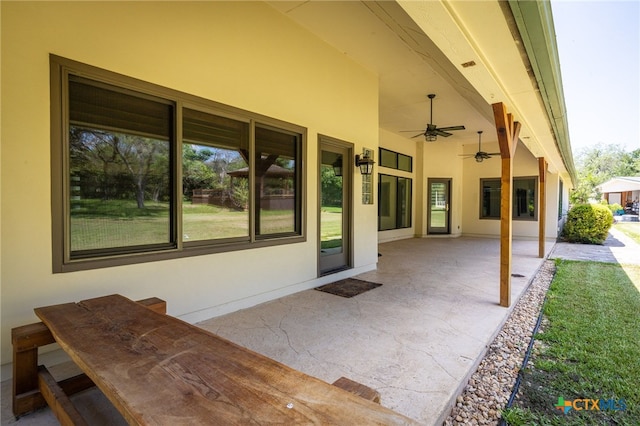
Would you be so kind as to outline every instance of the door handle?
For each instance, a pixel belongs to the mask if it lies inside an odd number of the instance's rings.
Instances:
[[[447,202],[445,210],[448,212],[449,210],[449,205]]]

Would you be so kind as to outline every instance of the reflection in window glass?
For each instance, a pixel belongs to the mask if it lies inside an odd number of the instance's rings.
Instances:
[[[380,155],[380,166],[385,167],[396,169],[397,167],[397,153],[382,148],[381,147],[379,151]]]
[[[256,156],[255,179],[256,215],[256,236],[262,236],[272,234],[300,233],[301,214],[297,206],[299,202],[299,175],[300,135],[272,129],[256,126],[255,147]]]
[[[563,188],[563,181],[559,179],[558,198],[558,219],[562,219],[563,205],[563,193],[564,195]]]
[[[500,218],[500,194],[501,184],[499,179],[481,179],[481,198],[482,202],[481,209],[481,218]]]
[[[520,177],[513,179],[512,208],[512,218],[515,220],[537,220],[537,196],[536,192],[537,184],[537,177]],[[500,179],[481,179],[481,218],[500,219],[500,211],[501,183]]]
[[[182,183],[183,192],[182,217],[184,242],[244,237],[248,239],[249,233],[248,188],[249,169],[245,158],[248,151],[248,143],[249,127],[248,123],[184,108],[183,118]]]
[[[536,205],[535,200],[536,196],[535,192],[536,186],[536,178],[527,178],[525,179],[514,179],[513,184],[514,188],[513,197],[513,209],[512,214],[514,219],[535,219],[536,215]]]
[[[383,175],[379,175],[379,230],[388,230],[396,228],[397,210],[397,204],[395,201],[397,198],[397,179],[395,176]]]
[[[330,255],[343,252],[343,176],[335,174],[334,164],[342,164],[343,160],[342,155],[338,153],[329,151],[322,151],[321,178],[321,200],[320,223],[321,255]]]
[[[398,154],[398,169],[403,171],[412,172],[412,157],[401,154]]]
[[[170,155],[170,126],[166,123],[172,112],[172,105],[88,84],[79,79],[69,81],[69,176],[70,249],[72,258],[82,257],[94,252],[131,251],[137,247],[171,243],[170,207],[171,195],[169,175]],[[135,114],[135,121],[129,118]]]
[[[380,174],[379,177],[379,222],[378,231],[411,227],[412,193],[412,179]]]
[[[398,209],[399,213],[397,222],[398,228],[406,228],[411,227],[411,210],[412,188],[412,180],[407,178],[398,178]]]
[[[383,148],[379,148],[380,160],[380,166],[409,172],[412,172],[412,157],[407,155],[402,154]]]
[[[51,55],[52,244],[60,249],[52,251],[54,273],[58,273],[242,249],[273,244],[286,244],[304,241],[303,219],[302,164],[303,146],[306,131],[303,127],[202,99],[196,101],[193,96]]]

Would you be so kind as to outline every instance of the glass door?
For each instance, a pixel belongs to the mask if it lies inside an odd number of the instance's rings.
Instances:
[[[319,217],[320,242],[319,247],[319,270],[322,275],[345,269],[350,267],[351,252],[350,235],[350,178],[352,171],[349,148],[332,143],[322,139],[321,144],[319,175],[320,186]]]
[[[428,225],[428,234],[450,234],[450,193],[451,179],[441,179],[429,178],[428,181]]]

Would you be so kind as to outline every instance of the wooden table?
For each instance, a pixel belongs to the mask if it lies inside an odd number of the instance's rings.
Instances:
[[[130,424],[164,424],[171,425],[220,424],[317,424],[374,425],[417,424],[410,419],[372,402],[288,367],[282,364],[180,320],[157,312],[118,294],[94,299],[34,309],[36,313],[60,345],[86,374],[104,393]],[[76,413],[65,414],[68,401],[58,394],[55,405],[61,405],[61,422],[77,423]]]

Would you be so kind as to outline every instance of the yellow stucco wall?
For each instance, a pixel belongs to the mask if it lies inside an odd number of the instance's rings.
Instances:
[[[2,65],[2,170],[1,181],[2,221],[1,294],[2,364],[11,362],[10,328],[37,320],[32,308],[118,292],[133,299],[156,296],[167,300],[169,313],[193,321],[221,312],[314,286],[317,275],[317,133],[321,133],[354,143],[354,152],[361,152],[363,146],[377,150],[378,142],[377,77],[296,25],[265,4],[252,2],[1,2]],[[307,242],[303,243],[73,273],[51,274],[51,223],[49,105],[49,57],[50,53],[306,127],[308,131],[306,162]],[[353,273],[374,268],[377,260],[377,205],[361,205],[360,175],[354,175],[355,240]]]
[[[477,145],[473,143],[463,145],[450,143],[446,140],[426,143],[422,140],[414,141],[380,129],[380,146],[414,157],[414,173],[399,172],[381,167],[376,172],[409,177],[413,179],[412,228],[378,232],[378,238],[381,243],[414,236],[428,237],[428,178],[451,178],[450,221],[450,234],[435,236],[440,237],[457,237],[462,235],[481,236],[496,238],[500,237],[500,220],[479,219],[480,202],[479,187],[481,178],[500,178],[501,173],[499,155],[478,164],[471,156],[477,152]],[[547,177],[547,208],[546,237],[553,238],[557,237],[558,182],[558,174],[549,173]],[[523,144],[516,151],[514,162],[514,176],[529,177],[538,175],[538,161]],[[513,238],[538,239],[538,221],[517,221],[513,222]],[[483,150],[487,152],[499,152],[498,142],[488,141],[483,143]]]
[[[413,172],[407,172],[379,166],[374,170],[378,173],[408,178],[412,179],[413,196],[412,201],[412,210],[411,214],[412,220],[412,226],[408,228],[380,231],[378,233],[378,241],[382,243],[399,239],[412,238],[415,234],[416,220],[416,216],[421,209],[418,205],[417,190],[416,186],[418,182],[417,178],[420,161],[416,153],[416,143],[412,140],[400,136],[384,129],[380,129],[380,147],[406,155],[413,157]],[[377,152],[376,155],[377,164],[381,163]]]
[[[423,196],[425,201],[423,209],[422,218],[425,224],[424,229],[424,235],[428,235],[428,226],[427,219],[430,200],[428,198],[428,178],[440,178],[451,179],[450,198],[450,232],[452,236],[459,236],[464,230],[461,225],[462,218],[468,213],[465,210],[469,205],[463,195],[464,188],[462,179],[463,169],[464,165],[460,156],[461,150],[461,145],[448,142],[445,138],[440,138],[434,142],[420,142],[424,144],[424,189]]]
[[[500,156],[495,156],[478,164],[473,158],[465,159],[464,178],[464,196],[468,209],[463,218],[463,233],[468,235],[489,236],[500,236],[500,220],[480,219],[480,178],[501,178],[501,165]],[[518,145],[513,161],[514,177],[537,177],[539,173],[538,168],[538,160],[527,149],[523,144]],[[549,174],[547,178],[547,217],[546,238],[556,238],[556,223],[555,219],[557,210],[557,175]],[[514,238],[525,238],[538,239],[539,225],[537,220],[533,221],[515,220],[512,223],[512,233]],[[482,150],[490,153],[499,152],[498,142],[483,141]],[[466,145],[464,154],[474,154],[478,149],[472,145]]]

